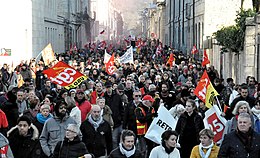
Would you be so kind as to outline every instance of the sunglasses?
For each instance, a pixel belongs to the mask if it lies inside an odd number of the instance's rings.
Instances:
[[[141,95],[135,95],[135,97],[141,97]]]

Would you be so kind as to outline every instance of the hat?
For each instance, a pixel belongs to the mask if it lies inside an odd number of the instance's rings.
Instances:
[[[76,93],[84,93],[84,90],[82,89],[78,89],[77,88]]]
[[[117,89],[120,90],[124,90],[125,87],[124,86],[121,82],[119,85],[118,83]]]
[[[70,93],[72,92],[76,93],[76,89],[72,89],[68,92]]]
[[[145,95],[142,100],[145,101],[145,100],[153,102],[155,101],[153,97],[150,95]]]
[[[112,83],[108,81],[105,83],[105,87],[107,88],[112,87]]]
[[[50,110],[50,106],[47,104],[43,104],[40,108],[40,110],[46,109]]]

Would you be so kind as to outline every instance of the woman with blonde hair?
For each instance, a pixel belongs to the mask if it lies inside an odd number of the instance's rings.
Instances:
[[[214,136],[214,132],[209,129],[204,129],[199,132],[200,139],[200,144],[193,147],[190,157],[191,158],[216,158],[218,154],[219,150],[219,147],[213,142]]]

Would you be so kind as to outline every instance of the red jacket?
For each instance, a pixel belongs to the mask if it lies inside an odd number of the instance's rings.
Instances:
[[[93,91],[91,94],[90,101],[91,104],[96,104],[96,101],[97,97],[98,97],[103,96],[102,97],[104,96],[104,92],[102,92],[100,96],[98,96],[98,95],[97,91]]]
[[[84,102],[79,105],[78,101],[77,103],[76,101],[76,106],[80,109],[81,113],[81,122],[85,121],[87,116],[91,109],[91,105],[89,101],[85,100]]]

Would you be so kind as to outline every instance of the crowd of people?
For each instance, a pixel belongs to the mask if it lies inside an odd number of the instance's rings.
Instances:
[[[0,95],[0,137],[1,157],[30,158],[107,158],[191,158],[233,158],[256,158],[260,157],[260,85],[253,76],[249,76],[244,84],[235,84],[232,78],[224,80],[213,66],[202,67],[200,61],[173,50],[166,46],[160,51],[156,48],[156,41],[147,41],[147,45],[143,46],[140,51],[134,53],[134,63],[123,64],[115,62],[116,69],[113,75],[108,75],[103,62],[104,50],[88,47],[76,51],[63,53],[56,56],[57,60],[66,62],[89,78],[83,82],[75,89],[68,90],[63,87],[53,84],[42,71],[54,65],[45,65],[43,61],[34,59],[28,62],[23,61],[13,69],[10,65],[4,64],[1,70]],[[221,142],[217,144],[214,140],[214,132],[204,127],[203,119],[208,109],[203,101],[197,98],[194,91],[202,75],[205,69],[214,87],[219,94],[218,98],[223,117],[228,120]],[[161,144],[157,144],[144,137],[154,118],[158,116],[157,112],[160,106],[164,106],[169,112],[177,123],[173,130],[166,130],[161,136]],[[170,53],[175,53],[174,65],[166,64]],[[126,50],[119,48],[115,48],[116,56],[122,55]]]

